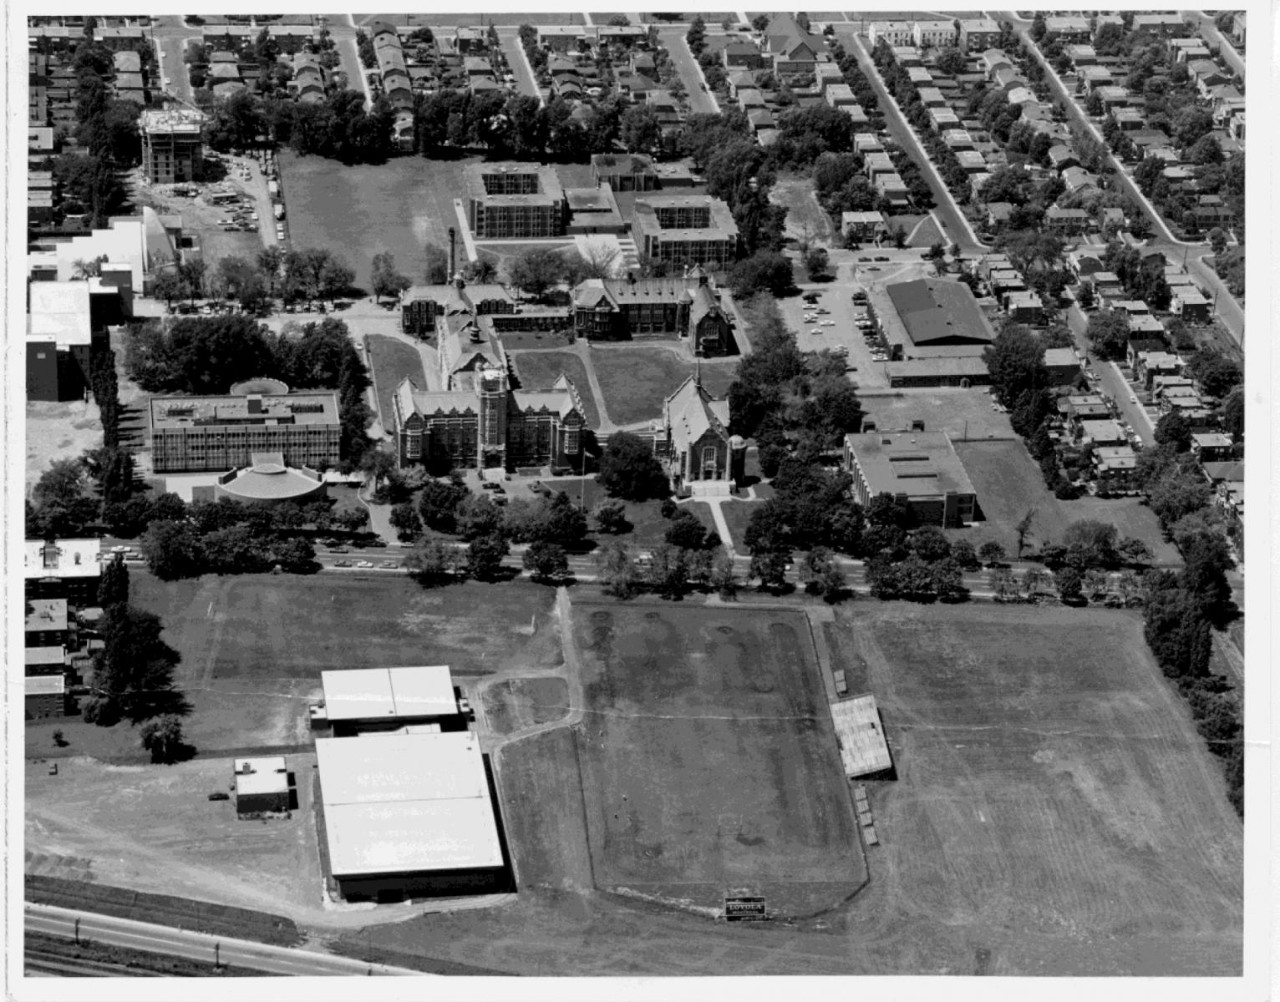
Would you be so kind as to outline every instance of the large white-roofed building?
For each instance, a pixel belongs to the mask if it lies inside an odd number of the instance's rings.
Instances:
[[[509,882],[488,775],[476,734],[466,732],[378,734],[352,738],[321,738],[316,744],[329,872],[345,899],[393,901],[408,897],[481,892],[506,888]]]
[[[365,669],[331,670],[321,672],[325,704],[312,710],[313,725],[319,726],[327,722],[336,737],[371,731],[400,730],[436,726],[441,730],[465,729],[466,723],[448,665]]]

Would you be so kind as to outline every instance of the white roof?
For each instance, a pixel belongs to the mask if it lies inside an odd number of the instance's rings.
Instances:
[[[493,804],[477,737],[469,732],[380,734],[349,738],[320,738],[316,743],[331,869],[335,876],[501,867],[503,863]]]
[[[323,671],[322,676],[327,714],[330,721],[408,718],[457,714],[458,708],[448,665]]]
[[[56,539],[53,549],[46,555],[45,551],[46,543],[40,540],[26,540],[24,544],[24,574],[26,579],[38,579],[48,577],[66,578],[89,577],[99,577],[101,571],[99,560],[101,542],[99,538]]]
[[[56,646],[34,647],[24,648],[24,664],[28,666],[39,665],[63,664],[66,659],[65,647],[61,645]]]
[[[25,678],[25,692],[26,696],[49,695],[59,695],[65,693],[65,678],[61,675],[51,675],[47,676],[31,676]]]
[[[237,796],[288,791],[288,777],[286,759],[282,756],[234,760],[235,783]]]
[[[28,338],[34,340],[54,340],[61,348],[73,345],[89,345],[91,341],[90,306],[90,289],[88,280],[62,282],[40,281],[30,283],[30,301],[28,323]]]
[[[846,775],[855,777],[891,768],[892,762],[875,699],[871,694],[830,704]]]

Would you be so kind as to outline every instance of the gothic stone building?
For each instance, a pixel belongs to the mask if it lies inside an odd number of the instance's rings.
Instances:
[[[694,265],[683,278],[638,279],[633,277],[618,279],[588,279],[574,288],[571,308],[575,335],[594,340],[676,337],[690,340],[694,354],[699,357],[714,357],[732,353],[734,346],[729,316],[721,306],[719,292],[702,268]]]

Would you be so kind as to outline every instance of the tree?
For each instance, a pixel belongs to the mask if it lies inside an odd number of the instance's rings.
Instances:
[[[1206,394],[1217,397],[1223,397],[1243,381],[1243,375],[1240,366],[1212,348],[1203,348],[1193,355],[1188,365],[1190,372]]]
[[[129,571],[122,554],[116,554],[103,568],[97,595],[98,604],[104,608],[114,605],[127,603],[129,595]]]
[[[974,547],[970,541],[961,539],[951,544],[951,552],[950,556],[962,570],[971,572],[980,569],[981,564]]]
[[[1037,509],[1033,507],[1028,509],[1015,525],[1017,558],[1021,559],[1025,547],[1026,541],[1037,514]]]
[[[484,581],[496,579],[501,569],[502,561],[509,551],[509,547],[499,531],[492,531],[484,535],[478,536],[472,539],[467,550],[467,568],[470,575],[478,580]]]
[[[941,530],[934,526],[924,526],[913,531],[910,536],[909,544],[913,552],[926,562],[931,564],[952,557],[952,547]]]
[[[612,496],[634,501],[667,495],[669,491],[665,475],[649,444],[635,435],[625,432],[614,432],[600,456],[597,481]]]
[[[1005,549],[1000,543],[993,541],[989,541],[984,543],[978,548],[977,555],[983,563],[989,566],[1000,563],[1005,557]]]
[[[306,573],[318,568],[315,558],[315,546],[309,539],[289,536],[275,539],[269,545],[267,553],[268,562],[279,567],[282,571],[292,573]]]
[[[709,583],[717,592],[722,599],[729,600],[735,597],[738,589],[738,582],[733,557],[725,550],[720,547],[713,557]]]
[[[1133,537],[1122,537],[1116,547],[1117,554],[1127,563],[1136,565],[1148,562],[1152,557],[1152,553],[1148,545],[1140,539]]]
[[[238,524],[207,533],[200,540],[204,566],[209,570],[221,574],[253,573],[266,570],[269,566],[268,556],[252,528],[246,524]]]
[[[824,276],[827,272],[829,264],[829,255],[826,249],[819,246],[815,246],[806,251],[803,258],[805,268],[811,280]]]
[[[536,299],[541,299],[549,289],[563,281],[566,271],[566,261],[556,250],[543,247],[534,247],[515,256],[507,265],[508,278],[511,284],[516,286]]]
[[[1086,336],[1095,351],[1105,358],[1115,360],[1125,358],[1129,339],[1129,323],[1127,314],[1119,310],[1099,310],[1090,315],[1086,327]]]
[[[967,64],[966,56],[956,47],[947,47],[940,52],[935,60],[940,71],[950,76],[955,76],[964,72]]]
[[[151,524],[139,540],[139,547],[149,566],[151,572],[165,582],[187,577],[198,576],[201,572],[204,560],[202,540],[193,526],[184,522],[168,521],[158,521]]]
[[[1072,605],[1079,603],[1082,597],[1082,577],[1080,571],[1073,567],[1064,567],[1056,573],[1056,578],[1059,596],[1065,604]]]
[[[594,509],[592,514],[599,532],[610,534],[620,534],[627,531],[631,526],[627,520],[625,504],[620,501],[601,501]]]
[[[412,502],[403,502],[393,507],[389,517],[391,527],[396,531],[398,540],[402,542],[409,542],[415,539],[422,530],[423,524],[416,505]]]
[[[988,572],[987,579],[988,587],[992,592],[996,601],[1018,601],[1021,596],[1019,582],[1008,567],[995,567]]]
[[[443,582],[455,570],[457,562],[457,552],[455,548],[437,536],[422,533],[413,549],[404,558],[404,565],[419,583],[425,586],[429,586]]]
[[[143,725],[140,734],[142,748],[150,753],[152,764],[171,764],[180,760],[184,755],[186,748],[184,741],[181,720],[176,715],[167,715]]]
[[[563,547],[554,542],[538,541],[529,545],[523,556],[523,567],[529,571],[534,580],[543,581],[552,581],[566,578],[570,572],[567,556]]]
[[[762,250],[735,264],[729,271],[728,282],[736,297],[743,298],[765,290],[775,296],[785,295],[795,286],[791,261],[781,253],[770,250]]]
[[[1049,386],[1049,375],[1044,363],[1044,347],[1024,324],[1006,324],[989,347],[983,350],[983,359],[988,368],[997,397],[1005,407],[1012,409],[1025,391],[1037,392]]]
[[[1186,417],[1177,410],[1171,410],[1160,418],[1154,430],[1154,438],[1157,443],[1171,445],[1177,452],[1182,453],[1186,452],[1190,449],[1192,429],[1190,424]]]
[[[706,548],[709,538],[713,544],[719,540],[714,531],[706,529],[700,520],[687,509],[678,509],[671,519],[663,539],[668,545],[685,550],[697,550]]]
[[[695,57],[701,54],[706,45],[706,29],[704,19],[699,15],[695,15],[686,35],[686,41],[690,50]]]
[[[442,480],[433,478],[425,483],[418,499],[419,513],[426,526],[439,532],[452,533],[457,529],[457,510],[470,493],[461,480],[455,479]]]
[[[1182,585],[1196,600],[1201,614],[1211,622],[1220,623],[1231,604],[1231,589],[1225,573],[1233,564],[1226,541],[1221,535],[1209,532],[1198,532],[1181,538],[1180,543],[1185,563],[1180,576]]]
[[[501,512],[489,497],[468,492],[466,496],[456,508],[455,517],[457,532],[465,540],[472,541],[496,533],[500,533],[503,519]]]
[[[1207,674],[1211,652],[1211,637],[1210,624],[1202,613],[1195,596],[1175,585],[1171,587],[1159,587],[1153,590],[1146,602],[1144,614],[1144,633],[1148,646],[1167,676],[1177,679],[1201,677]]]
[[[103,646],[98,653],[94,676],[95,693],[108,709],[97,721],[105,727],[124,716],[136,723],[162,714],[189,712],[189,705],[174,686],[173,671],[180,662],[180,655],[161,639],[162,626],[159,617],[124,604],[105,607],[101,623]]]
[[[619,127],[619,138],[622,144],[629,152],[642,153],[651,153],[660,148],[663,136],[661,121],[652,107],[642,104],[630,106],[621,116]]]
[[[1064,531],[1063,542],[1069,552],[1074,551],[1080,558],[1078,562],[1085,568],[1114,568],[1120,562],[1116,547],[1118,531],[1115,525],[1092,520],[1077,520],[1069,524]]]
[[[624,600],[633,597],[638,590],[639,578],[635,563],[627,546],[619,541],[608,541],[596,551],[595,559],[598,577],[605,594]]]
[[[438,285],[447,283],[453,277],[449,275],[449,256],[447,250],[434,243],[428,243],[424,248],[424,277],[427,283]]]
[[[171,307],[174,301],[182,298],[186,293],[186,284],[175,270],[166,270],[160,272],[156,277],[153,294],[156,298],[164,300],[167,307]]]
[[[750,576],[759,580],[761,590],[781,591],[786,586],[786,571],[791,561],[791,549],[783,544],[775,547],[759,551],[753,551],[750,562]]]
[[[1215,256],[1221,255],[1225,252],[1228,242],[1227,236],[1221,228],[1215,226],[1209,231],[1208,238],[1212,249]]]
[[[1242,388],[1237,387],[1228,394],[1219,411],[1222,424],[1223,431],[1238,441],[1243,439],[1245,419],[1245,402]]]
[[[383,296],[396,296],[411,285],[409,278],[396,270],[394,260],[394,255],[389,252],[383,252],[374,256],[372,263],[371,283],[376,299],[380,301]]]
[[[831,551],[824,547],[815,547],[807,553],[801,563],[799,571],[800,580],[808,593],[821,595],[828,603],[837,600],[846,587],[846,577],[836,562]]]

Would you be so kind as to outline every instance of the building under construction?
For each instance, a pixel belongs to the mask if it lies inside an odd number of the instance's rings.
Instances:
[[[144,175],[151,184],[168,184],[196,180],[200,174],[202,162],[202,127],[206,117],[201,112],[191,109],[144,110],[138,123],[142,142],[142,165]]]

